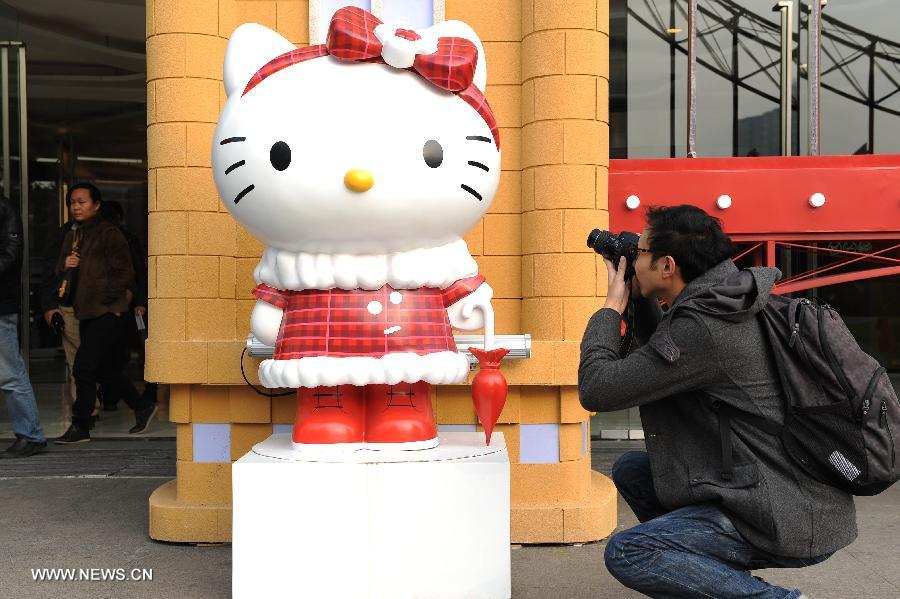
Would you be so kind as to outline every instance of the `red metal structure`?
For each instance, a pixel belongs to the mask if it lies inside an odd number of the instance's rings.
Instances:
[[[645,226],[644,207],[692,204],[721,219],[724,228],[741,249],[736,259],[752,258],[754,264],[775,266],[777,249],[808,253],[807,267],[798,272],[788,271],[775,289],[783,294],[855,281],[900,274],[900,155],[862,155],[858,156],[611,160],[609,183],[610,228],[614,231],[627,230],[640,232]]]

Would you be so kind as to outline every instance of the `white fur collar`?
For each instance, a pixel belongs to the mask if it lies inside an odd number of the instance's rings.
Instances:
[[[255,281],[283,290],[327,289],[336,288],[351,290],[355,289],[376,290],[387,284],[396,289],[413,289],[421,287],[445,288],[457,280],[477,274],[477,264],[470,254],[464,240],[458,240],[441,246],[387,254],[337,254],[294,252],[282,250],[272,247],[267,248],[254,272]]]

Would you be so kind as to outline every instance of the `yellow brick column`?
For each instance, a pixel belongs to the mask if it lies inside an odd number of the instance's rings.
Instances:
[[[308,45],[308,0],[259,1],[255,0],[150,0],[147,4],[149,213],[150,311],[152,318],[145,377],[171,386],[170,419],[177,424],[177,478],[156,490],[150,498],[150,536],[167,541],[231,541],[231,463],[273,433],[273,426],[293,422],[294,395],[269,399],[246,386],[242,378],[240,359],[254,302],[252,271],[264,248],[234,221],[220,202],[212,179],[210,155],[215,124],[225,99],[222,83],[223,59],[228,37],[240,23],[256,22],[276,30],[296,45]],[[255,384],[258,361],[246,359],[247,376]]]
[[[221,541],[230,536],[230,464],[193,460],[192,389],[203,390],[207,396],[227,403],[228,387],[208,387],[211,343],[223,340],[233,341],[236,336],[234,275],[235,223],[220,205],[211,174],[210,151],[215,125],[222,102],[222,62],[227,37],[234,25],[234,0],[147,0],[148,176],[149,180],[148,219],[149,312],[151,319],[145,376],[149,380],[170,384],[170,419],[177,423],[177,479],[158,488],[150,498],[150,537],[174,541]],[[226,427],[228,422],[212,418]]]
[[[573,542],[599,539],[610,533],[616,522],[615,490],[608,479],[590,469],[589,441],[585,447],[588,413],[581,409],[577,397],[578,346],[589,316],[602,304],[606,278],[599,259],[585,244],[590,229],[608,227],[606,192],[608,156],[608,0],[523,0],[522,5],[522,160],[522,331],[532,334],[535,365],[543,363],[537,380],[520,388],[520,450],[524,455],[525,427],[533,425],[559,426],[559,462],[512,464],[513,538],[522,542]]]
[[[486,56],[488,72],[486,95],[498,121],[501,143],[501,172],[499,188],[489,212],[466,237],[469,249],[494,291],[494,300],[496,332],[500,334],[518,334],[522,332],[521,321],[522,282],[521,278],[522,230],[521,195],[521,4],[520,0],[500,0],[488,3],[477,0],[446,0],[444,18],[460,20],[472,26],[482,41]],[[439,426],[475,426],[480,431],[471,397],[471,387],[466,386],[435,386],[435,416]],[[511,462],[518,462],[519,406],[519,387],[513,384],[495,430],[503,432],[508,444]]]

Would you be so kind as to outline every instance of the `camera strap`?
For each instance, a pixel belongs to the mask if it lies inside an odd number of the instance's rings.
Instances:
[[[629,301],[627,305],[624,317],[626,325],[625,333],[620,342],[619,351],[620,358],[625,358],[631,350],[634,338],[635,312],[634,301]]]

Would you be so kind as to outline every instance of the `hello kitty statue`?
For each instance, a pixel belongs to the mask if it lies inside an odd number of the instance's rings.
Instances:
[[[275,347],[275,357],[260,364],[259,379],[268,388],[298,388],[297,414],[292,438],[296,449],[332,443],[344,448],[426,449],[438,444],[430,396],[431,384],[464,383],[469,369],[467,357],[456,349],[452,330],[486,329],[485,348],[491,350],[493,329],[492,292],[461,238],[487,213],[501,177],[498,127],[485,97],[486,69],[482,45],[474,31],[464,23],[449,20],[417,32],[388,26],[363,9],[347,7],[335,12],[325,44],[299,49],[273,31],[256,24],[241,25],[231,37],[226,53],[224,82],[228,98],[215,131],[212,160],[216,186],[228,211],[252,234],[268,246],[255,270],[257,303],[251,317],[251,331],[260,340]]]

